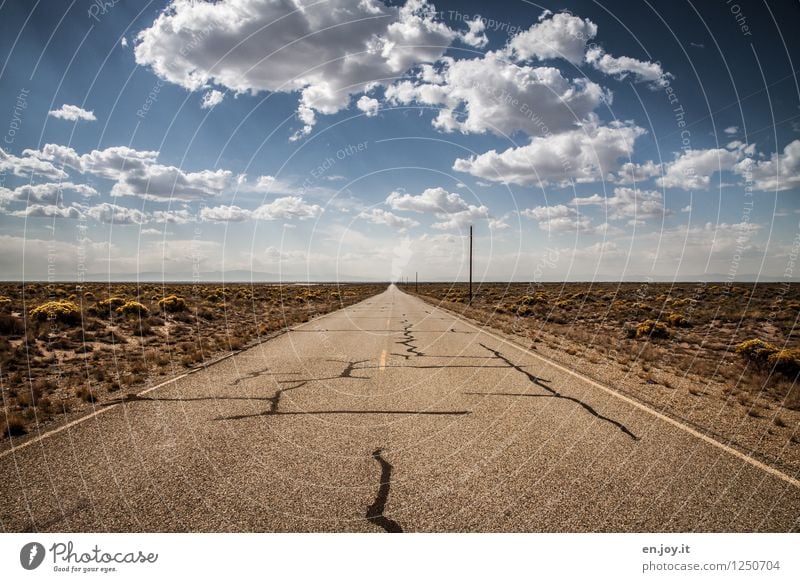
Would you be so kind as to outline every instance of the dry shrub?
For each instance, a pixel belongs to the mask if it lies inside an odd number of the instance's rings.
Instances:
[[[42,321],[50,320],[70,325],[79,324],[81,320],[81,313],[79,308],[75,303],[66,300],[48,301],[47,302],[33,309],[30,313],[31,317],[37,320]]]
[[[679,313],[671,313],[668,317],[669,324],[673,327],[689,327],[689,321],[683,314]]]
[[[165,311],[171,313],[186,311],[187,307],[185,299],[175,295],[172,295],[165,297],[158,301],[158,306]]]
[[[136,316],[141,317],[149,315],[149,309],[138,301],[130,300],[116,308],[116,312],[127,317],[128,316]]]
[[[3,436],[6,437],[20,436],[26,434],[25,422],[23,418],[13,413],[7,413],[5,418],[3,432]]]
[[[126,299],[117,296],[113,296],[97,302],[93,308],[93,312],[100,316],[108,317],[120,307],[127,303]]]
[[[636,330],[636,338],[646,337],[656,339],[664,339],[669,337],[669,331],[667,327],[664,323],[649,319],[637,325]]]

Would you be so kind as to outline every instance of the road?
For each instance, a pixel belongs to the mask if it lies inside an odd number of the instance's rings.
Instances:
[[[369,532],[460,531],[797,531],[800,527],[800,489],[796,480],[772,471],[563,368],[390,286],[384,294],[303,324],[278,337],[129,400],[109,407],[78,423],[0,455],[0,531],[365,531]]]

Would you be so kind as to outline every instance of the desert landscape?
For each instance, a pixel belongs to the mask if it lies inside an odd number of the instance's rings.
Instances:
[[[57,284],[35,283],[0,283],[0,381],[3,407],[2,438],[7,444],[10,437],[20,437],[54,423],[79,415],[92,407],[120,397],[273,336],[295,324],[357,302],[384,289],[385,285],[363,284],[298,285],[202,284]]]
[[[467,284],[419,284],[417,295],[429,302],[511,335],[525,346],[605,384],[765,461],[794,473],[800,469],[800,389],[796,381],[800,368],[800,284],[650,283],[599,283],[475,283],[471,305]],[[400,286],[409,293],[415,293],[415,284]]]

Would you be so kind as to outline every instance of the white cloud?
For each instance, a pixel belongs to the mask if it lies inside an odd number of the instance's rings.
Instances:
[[[562,204],[550,206],[538,206],[533,208],[520,210],[519,214],[523,216],[537,221],[541,230],[555,233],[580,231],[588,234],[594,232],[591,221],[588,217],[581,215],[573,208]]]
[[[540,22],[512,38],[508,46],[514,57],[520,60],[528,60],[534,58],[542,60],[561,58],[577,65],[583,62],[586,43],[597,35],[597,26],[588,19],[582,19],[565,12],[552,15],[546,12],[540,18]]]
[[[436,61],[458,34],[436,19],[432,7],[423,0],[408,0],[402,7],[388,6],[375,0],[331,0],[321,3],[265,2],[261,0],[225,0],[213,3],[199,3],[187,0],[175,0],[156,19],[151,26],[138,34],[135,52],[137,64],[151,67],[159,77],[193,91],[205,90],[216,84],[237,93],[276,92],[300,92],[299,117],[305,126],[297,135],[309,133],[316,120],[316,113],[331,114],[347,107],[351,95],[363,92],[369,85],[399,75],[418,64]]]
[[[782,154],[776,152],[772,154],[768,160],[754,160],[750,158],[743,159],[735,166],[734,171],[744,177],[746,181],[751,181],[753,190],[768,191],[782,191],[800,187],[800,140],[796,140],[786,145]]]
[[[630,157],[633,151],[635,139],[644,134],[645,130],[630,123],[615,122],[609,126],[601,126],[593,122],[572,131],[532,139],[529,145],[509,148],[499,154],[495,149],[466,159],[461,158],[456,160],[453,167],[455,171],[465,172],[485,180],[526,185],[566,184],[573,180],[582,183],[594,182],[605,178],[609,172],[616,170],[620,158]]]
[[[148,218],[150,222],[169,224],[187,224],[195,221],[196,219],[195,214],[187,208],[172,210],[157,210],[151,213]]]
[[[203,97],[201,104],[201,108],[206,109],[211,109],[218,105],[223,101],[224,97],[224,93],[218,90],[214,89],[206,92]]]
[[[469,205],[466,209],[458,212],[450,213],[437,213],[436,215],[438,222],[433,223],[430,227],[440,230],[445,230],[456,229],[463,230],[476,221],[483,219],[490,219],[489,209],[484,205],[479,206]]]
[[[205,207],[200,210],[200,219],[204,221],[227,222],[241,222],[249,219],[252,215],[251,211],[239,207],[234,205],[225,205],[214,207]]]
[[[80,218],[81,214],[77,208],[73,207],[61,207],[54,204],[43,205],[41,204],[31,204],[23,210],[12,212],[10,214],[17,217],[40,218],[52,218],[56,217],[61,218],[76,219]]]
[[[113,186],[111,192],[111,196],[137,196],[149,199],[162,200],[180,199],[184,200],[199,199],[217,196],[232,184],[233,175],[230,171],[222,170],[203,170],[199,172],[185,172],[177,167],[154,164],[148,166],[144,171],[138,172],[125,171],[122,179]]]
[[[99,222],[120,225],[137,224],[141,224],[147,221],[147,216],[142,211],[109,203],[101,203],[101,204],[91,207],[85,209],[85,214]]]
[[[664,164],[664,175],[656,179],[657,185],[667,188],[678,188],[686,190],[706,190],[710,187],[711,177],[717,172],[731,170],[739,159],[739,154],[720,148],[718,149],[696,150],[687,150],[681,154],[672,162]]]
[[[630,162],[623,163],[616,172],[616,182],[623,184],[629,184],[640,183],[651,178],[661,175],[663,170],[661,164],[657,164],[652,161],[648,161],[641,164]]]
[[[662,193],[654,190],[643,190],[617,186],[614,190],[614,196],[606,197],[597,194],[587,197],[577,197],[572,200],[572,204],[577,206],[594,205],[606,207],[609,219],[632,219],[637,220],[664,216],[665,211]]]
[[[584,78],[569,81],[557,68],[522,66],[505,60],[501,53],[491,52],[480,58],[455,60],[444,58],[440,67],[424,67],[417,80],[400,82],[386,89],[386,98],[391,102],[407,104],[412,102],[442,107],[432,123],[438,129],[446,132],[511,134],[520,130],[530,135],[545,135],[570,129],[587,117],[609,96],[600,86]]]
[[[736,135],[739,131],[739,130],[738,126],[729,126],[723,130],[725,134],[730,135]]]
[[[29,201],[42,202],[50,204],[56,204],[63,199],[63,191],[72,191],[84,197],[89,197],[98,196],[98,192],[93,188],[84,184],[77,184],[70,182],[55,183],[27,184],[11,189],[0,187],[0,205],[15,201]]]
[[[284,220],[297,218],[301,220],[314,218],[320,215],[323,210],[319,205],[305,203],[301,197],[295,196],[288,196],[275,199],[273,202],[262,205],[252,212],[252,217],[257,220],[273,220],[280,219]]]
[[[451,193],[440,187],[426,189],[421,194],[416,195],[395,191],[388,196],[385,202],[389,207],[395,210],[410,211],[422,213],[443,213],[448,214],[468,210],[468,205],[458,193]]]
[[[379,100],[364,95],[359,98],[356,104],[357,108],[366,114],[367,117],[373,117],[377,115],[379,108]]]
[[[484,205],[479,206],[468,204],[458,193],[450,192],[440,187],[426,189],[421,194],[416,195],[395,191],[388,196],[385,202],[390,208],[397,210],[431,214],[438,220],[430,226],[438,230],[461,229],[478,220],[491,218],[488,207]]]
[[[39,176],[51,179],[64,179],[68,177],[67,173],[50,162],[31,154],[31,150],[24,150],[22,157],[9,154],[0,147],[0,173],[11,173],[20,177]]]
[[[148,199],[158,200],[207,198],[219,195],[236,181],[232,172],[224,170],[204,170],[197,172],[187,172],[177,167],[164,165],[157,163],[158,151],[137,150],[124,146],[115,146],[100,150],[94,150],[87,154],[80,155],[72,148],[56,144],[47,144],[40,150],[26,150],[22,153],[26,158],[56,169],[52,164],[62,164],[83,173],[89,173],[115,182],[110,192],[112,196],[138,196]]]
[[[48,111],[48,115],[55,118],[71,121],[77,121],[81,120],[88,121],[96,121],[96,118],[93,112],[85,110],[78,106],[66,104],[63,104],[60,109]]]
[[[672,75],[663,71],[660,64],[624,56],[620,57],[613,57],[600,48],[593,48],[586,52],[586,61],[598,70],[607,75],[614,76],[620,80],[625,79],[628,75],[632,75],[635,82],[648,82],[652,88],[660,88],[666,86]]]
[[[484,48],[488,43],[488,39],[485,33],[485,25],[482,19],[476,18],[466,22],[468,28],[467,32],[461,34],[460,39],[466,44],[475,48]]]
[[[128,46],[128,42],[127,38],[123,36],[120,40],[120,46],[124,48],[127,48]]]
[[[488,222],[488,227],[489,225],[490,230],[502,230],[509,229],[510,225],[506,221],[506,217],[502,217],[500,218],[490,218]]]
[[[358,217],[372,223],[386,225],[402,231],[418,226],[419,222],[409,218],[399,216],[390,212],[380,209],[374,208],[370,210],[361,212]]]

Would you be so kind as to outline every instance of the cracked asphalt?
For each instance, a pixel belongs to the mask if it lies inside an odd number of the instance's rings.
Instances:
[[[283,335],[137,397],[128,397],[80,423],[0,455],[0,529],[4,531],[340,531],[397,532],[434,531],[578,532],[591,531],[800,531],[800,489],[795,479],[783,478],[487,332],[391,287],[382,294],[297,327]]]

